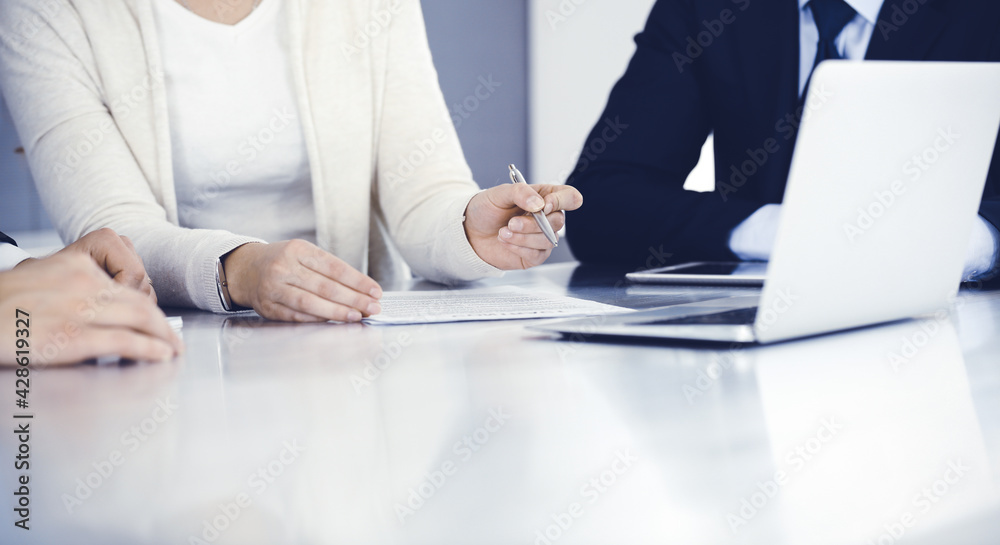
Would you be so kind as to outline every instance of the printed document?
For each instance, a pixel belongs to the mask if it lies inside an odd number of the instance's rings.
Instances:
[[[553,318],[613,314],[631,312],[631,309],[579,299],[536,292],[510,286],[502,287],[458,290],[386,292],[381,299],[382,313],[365,319],[365,323],[376,325],[393,325],[477,321]]]

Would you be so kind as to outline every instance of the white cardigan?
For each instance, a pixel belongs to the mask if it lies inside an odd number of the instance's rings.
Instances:
[[[418,0],[287,0],[290,59],[311,168],[318,245],[380,281],[390,281],[410,273],[399,253],[418,275],[434,281],[453,283],[502,274],[478,257],[467,240],[463,226],[465,206],[477,191],[437,82]],[[70,241],[104,226],[130,237],[145,263],[162,304],[188,306],[223,312],[216,288],[216,259],[252,239],[224,231],[181,229],[173,183],[168,117],[152,0],[3,0],[0,4],[0,83],[26,152],[39,193],[63,240]]]

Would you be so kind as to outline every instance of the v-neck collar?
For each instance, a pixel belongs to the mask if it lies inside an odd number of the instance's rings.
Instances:
[[[241,34],[256,26],[260,20],[277,8],[281,0],[262,0],[259,6],[238,22],[234,24],[221,23],[207,19],[189,10],[175,0],[153,0],[160,3],[167,15],[171,17],[184,19],[187,23],[197,25],[207,31],[235,34]]]

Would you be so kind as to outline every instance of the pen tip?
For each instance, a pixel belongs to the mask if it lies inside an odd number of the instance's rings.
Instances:
[[[509,169],[512,171],[516,170],[516,168],[514,164],[509,164]]]

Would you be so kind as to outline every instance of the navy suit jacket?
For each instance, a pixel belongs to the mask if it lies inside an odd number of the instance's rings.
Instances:
[[[2,232],[0,232],[0,243],[7,243],[16,246],[16,242],[8,236],[6,235]]]
[[[736,260],[727,244],[731,231],[762,205],[782,202],[799,120],[799,8],[796,0],[657,0],[644,30],[636,36],[637,49],[623,78],[615,85],[601,120],[589,136],[580,161],[568,182],[584,193],[586,205],[571,215],[568,242],[577,258],[586,262],[611,262],[637,269],[657,263],[699,260]],[[1000,3],[996,0],[885,0],[865,58],[879,60],[1000,61]],[[709,133],[714,132],[716,190],[708,194],[683,190],[683,185]],[[1000,147],[994,154],[980,214],[1000,227]],[[731,170],[755,155],[767,161],[744,180]]]

